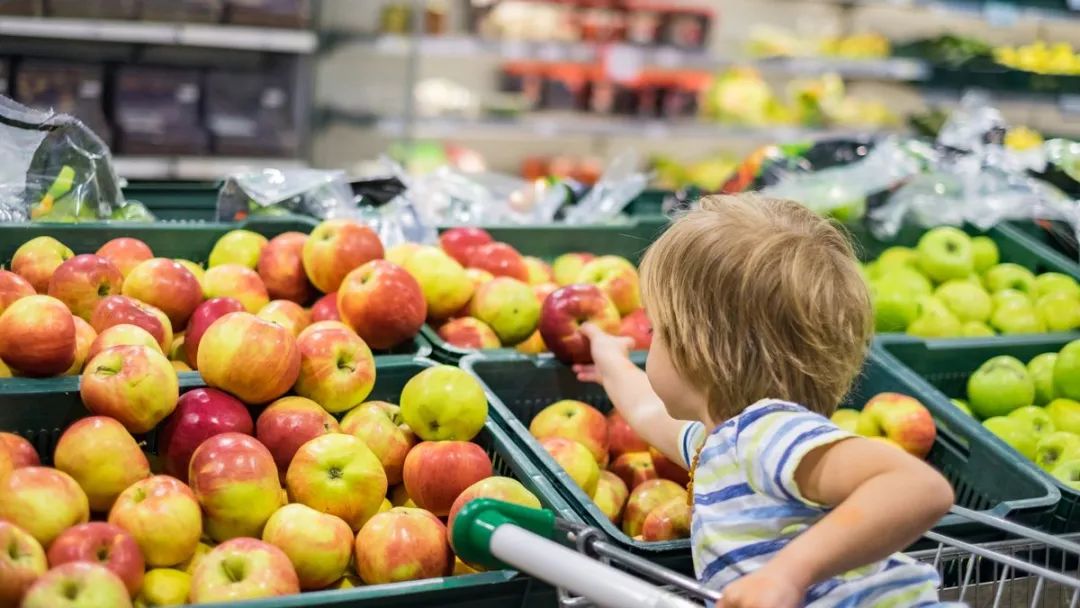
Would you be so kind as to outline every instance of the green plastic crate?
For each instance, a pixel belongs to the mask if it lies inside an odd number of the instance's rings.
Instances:
[[[215,221],[218,192],[221,184],[214,182],[131,182],[124,188],[123,192],[126,199],[142,202],[159,220],[173,220],[211,222]]]
[[[1001,516],[1047,512],[1058,502],[1059,494],[1052,485],[1016,460],[1011,451],[968,426],[959,424],[962,415],[936,391],[906,370],[883,352],[872,350],[863,371],[842,407],[861,408],[869,398],[881,392],[896,392],[911,395],[924,403],[934,416],[940,431],[927,460],[947,477],[954,487],[959,505]],[[601,385],[579,382],[571,369],[548,356],[534,357],[483,354],[467,357],[460,365],[484,382],[492,408],[492,417],[505,427],[548,474],[586,522],[599,528],[617,543],[638,554],[683,572],[691,572],[689,540],[644,542],[631,539],[607,519],[596,506],[529,433],[528,426],[540,410],[559,399],[577,399],[590,404],[607,413],[612,407]],[[944,533],[971,539],[980,538],[989,531],[951,517],[944,518],[936,529]],[[636,353],[632,359],[640,366],[644,365],[644,354]]]
[[[967,379],[983,363],[994,356],[1009,355],[1026,362],[1039,354],[1058,351],[1072,339],[1068,336],[1018,336],[1009,338],[956,340],[948,342],[920,340],[916,338],[900,337],[879,340],[879,345],[900,363],[922,378],[944,395],[951,398],[966,398]],[[1052,484],[1060,491],[1061,499],[1052,512],[1024,514],[1023,519],[1027,523],[1055,533],[1080,531],[1080,492],[1060,483],[987,431],[974,419],[961,414],[954,423],[967,433],[976,434],[993,443],[1000,449],[1008,451],[1010,459],[1045,482]],[[988,470],[987,475],[996,475],[996,471]]]
[[[415,606],[427,605],[478,608],[499,608],[505,606],[549,606],[555,603],[554,589],[513,571],[495,571],[469,575],[312,593],[243,603],[247,608],[325,607],[348,606],[366,607]],[[19,392],[10,392],[0,410],[0,430],[17,433],[33,443],[44,463],[48,464],[63,428],[87,414],[79,399],[76,379],[68,377],[63,391],[40,390],[39,385],[23,382]],[[474,441],[483,447],[492,458],[496,474],[513,476],[533,492],[545,507],[564,517],[580,521],[564,499],[504,430],[490,418]],[[407,380],[435,362],[419,358],[411,360],[378,361],[376,383],[370,399],[398,402],[401,390]],[[138,438],[145,440],[147,451],[154,453],[157,438],[152,433]],[[195,381],[183,383],[182,390],[204,386],[196,377]]]
[[[1047,256],[1058,257],[1065,263],[1076,263],[1075,259],[1062,243],[1060,243],[1038,224],[1030,221],[1014,221],[1007,224],[1008,228],[1031,247],[1038,250],[1045,251]]]

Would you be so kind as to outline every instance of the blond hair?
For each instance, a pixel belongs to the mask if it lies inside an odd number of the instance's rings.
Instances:
[[[655,330],[666,344],[679,375],[707,394],[711,416],[718,421],[730,419],[751,404],[767,397],[792,401],[829,416],[850,388],[861,367],[872,334],[873,322],[869,292],[859,273],[851,244],[837,227],[798,203],[752,195],[704,197],[698,208],[683,215],[646,251],[641,267],[643,301]]]

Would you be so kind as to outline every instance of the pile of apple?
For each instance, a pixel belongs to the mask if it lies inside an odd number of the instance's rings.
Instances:
[[[586,403],[575,400],[560,400],[544,408],[530,422],[529,431],[553,459],[585,493],[608,519],[633,539],[647,541],[662,541],[688,537],[690,529],[690,509],[687,489],[689,474],[639,437],[617,411],[612,409],[607,416]]]
[[[59,606],[155,606],[232,601],[367,584],[393,583],[476,571],[455,559],[449,536],[457,510],[474,497],[495,498],[537,508],[541,502],[514,478],[494,476],[492,460],[472,439],[484,428],[488,404],[477,380],[449,365],[428,368],[409,379],[400,393],[400,406],[376,400],[335,412],[304,396],[279,396],[252,419],[253,403],[230,375],[215,388],[198,388],[176,397],[176,372],[164,362],[159,377],[135,379],[125,368],[91,388],[89,369],[80,392],[92,414],[68,426],[57,442],[50,467],[42,466],[30,442],[15,434],[0,433],[0,589],[0,607],[47,608]],[[243,333],[277,327],[241,311],[218,320],[203,339],[206,347],[220,329],[244,347]],[[175,411],[163,421],[156,436],[159,457],[146,457],[135,435],[153,426],[163,409],[151,400],[158,393],[171,394]],[[253,343],[228,355],[238,363],[261,369]],[[118,346],[102,352],[133,349],[157,353],[148,347]],[[281,387],[272,371],[261,383]],[[125,366],[137,352],[116,353]],[[328,321],[329,331],[344,331],[342,324]],[[105,399],[111,407],[103,412],[99,399]],[[246,323],[233,327],[229,317]],[[139,383],[156,385],[148,392]]]
[[[837,409],[830,418],[841,429],[895,446],[921,459],[926,457],[932,448],[937,435],[933,417],[924,405],[913,397],[899,393],[885,392],[876,395],[867,401],[861,411],[848,408]]]
[[[968,379],[966,400],[954,399],[953,403],[964,412],[980,420],[985,428],[1069,487],[1080,490],[1080,339],[1069,343],[1057,353],[1043,353],[1033,358],[1026,364],[1012,356],[997,356],[986,361]]]
[[[880,332],[902,332],[927,338],[991,336],[997,334],[1024,334],[1075,330],[1080,327],[1080,285],[1071,277],[1058,273],[1045,273],[1036,277],[1028,268],[1012,263],[999,263],[999,251],[993,240],[985,236],[971,237],[957,228],[940,227],[929,231],[920,238],[916,248],[892,247],[864,267],[874,305],[876,330]]]
[[[510,245],[495,241],[487,231],[479,228],[453,228],[440,235],[439,248],[407,244],[389,249],[387,258],[404,267],[419,282],[427,303],[429,320],[438,327],[438,335],[449,344],[464,349],[487,349],[514,346],[520,353],[535,354],[550,350],[563,360],[581,360],[581,339],[575,330],[578,322],[588,320],[595,321],[611,333],[618,333],[635,339],[635,348],[646,349],[651,341],[651,328],[641,306],[638,274],[634,265],[622,257],[611,255],[596,257],[588,253],[568,253],[560,256],[550,265],[536,257],[523,256]],[[554,297],[551,306],[544,305],[550,295]]]

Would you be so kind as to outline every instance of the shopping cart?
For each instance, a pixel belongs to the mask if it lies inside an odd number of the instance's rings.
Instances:
[[[690,578],[661,567],[610,544],[598,529],[555,517],[553,513],[488,499],[480,499],[471,502],[458,513],[452,533],[455,549],[463,560],[493,568],[508,566],[530,574],[558,588],[560,606],[578,608],[596,606],[603,608],[699,608],[713,605],[722,595]],[[1080,604],[1080,535],[1056,537],[995,517],[954,506],[951,515],[991,529],[1001,539],[975,544],[928,531],[922,542],[925,547],[908,554],[934,567],[941,577],[941,601],[966,603],[974,608],[1055,607],[1077,608]]]

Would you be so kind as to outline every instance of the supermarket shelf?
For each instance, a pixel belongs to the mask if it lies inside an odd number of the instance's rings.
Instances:
[[[127,43],[204,47],[302,54],[310,54],[317,48],[318,38],[312,31],[225,25],[180,24],[112,20],[24,17],[0,17],[0,36],[6,36]]]
[[[120,177],[131,180],[167,180],[216,181],[234,173],[268,167],[280,169],[294,169],[309,166],[305,162],[293,159],[218,157],[132,157],[118,156],[113,158],[115,168]]]
[[[1064,21],[1077,19],[1080,8],[1080,0],[1043,0],[1025,3],[1014,0],[818,0],[844,6],[859,7],[890,6],[895,7],[919,7],[945,11],[952,11],[978,15],[987,21],[998,26],[1009,25],[1019,19],[1028,18],[1055,21]],[[793,3],[805,0],[788,0]]]

